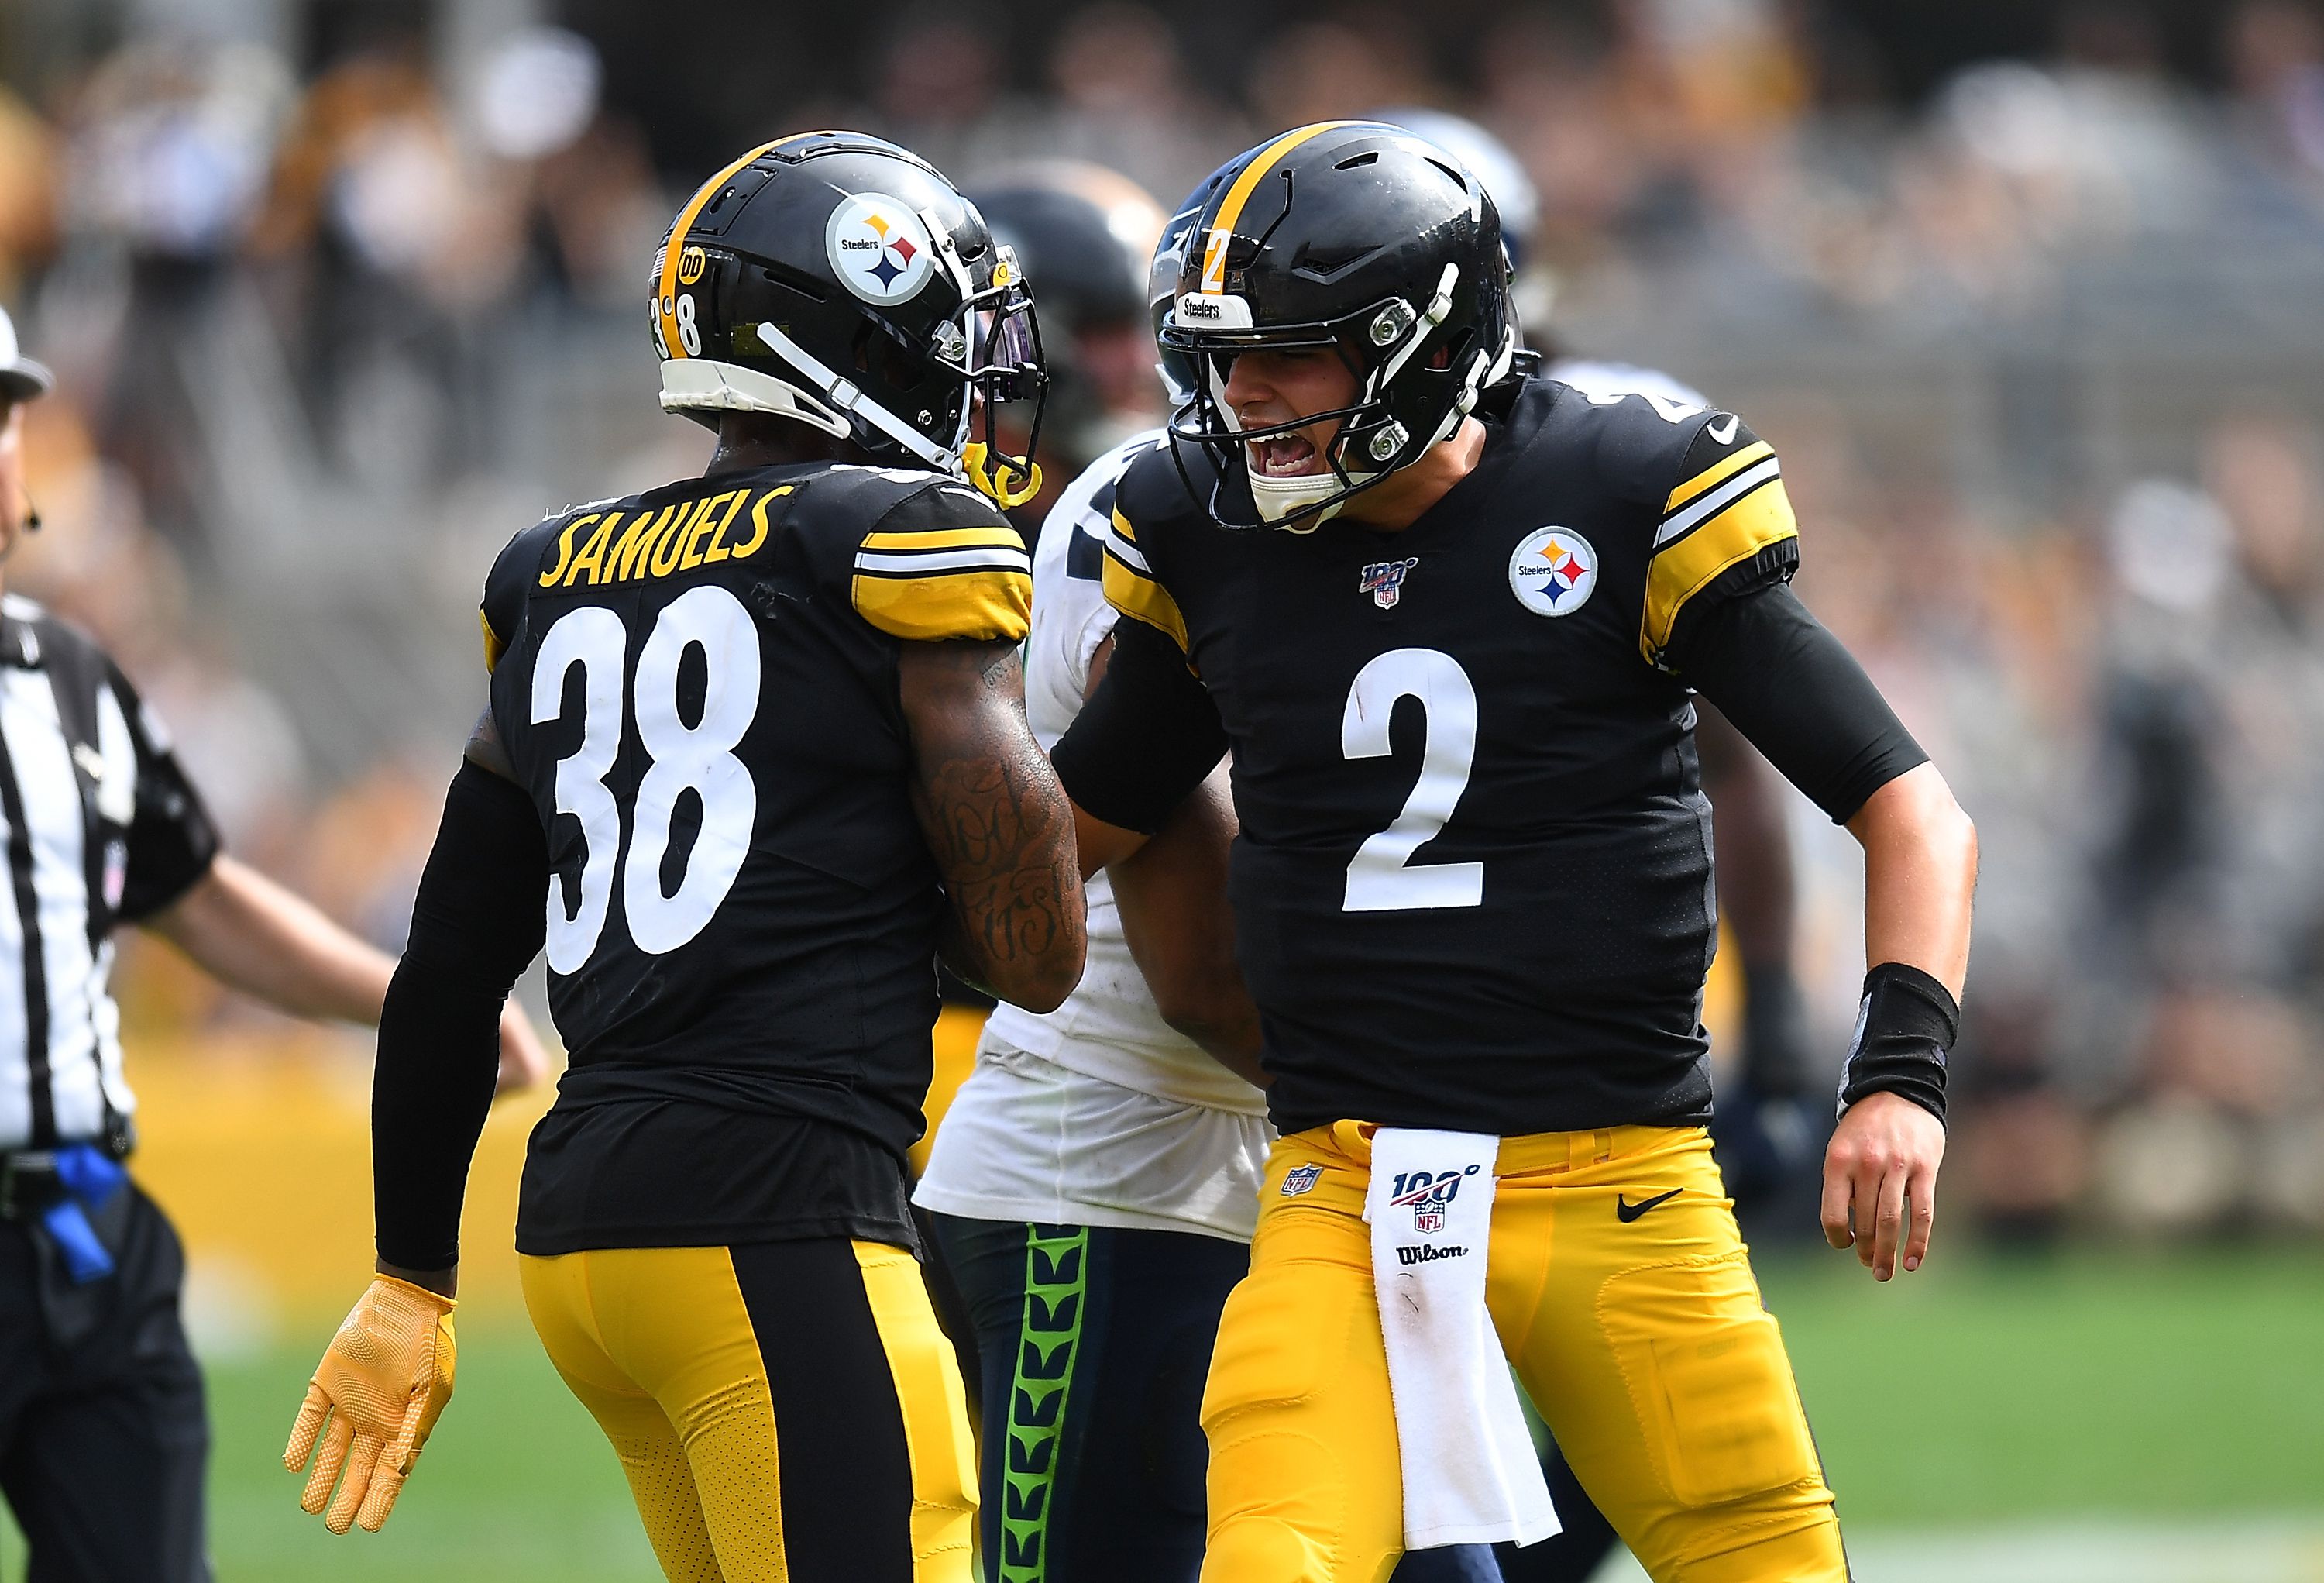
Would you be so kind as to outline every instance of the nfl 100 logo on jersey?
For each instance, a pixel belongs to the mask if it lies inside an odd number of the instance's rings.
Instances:
[[[1411,1208],[1415,1233],[1425,1236],[1442,1232],[1446,1226],[1446,1211],[1465,1179],[1478,1173],[1480,1167],[1472,1164],[1459,1171],[1433,1172],[1425,1170],[1399,1174],[1391,1187],[1390,1206]]]
[[[1511,555],[1508,573],[1511,588],[1521,604],[1537,615],[1561,617],[1580,609],[1590,598],[1597,582],[1598,562],[1594,548],[1579,534],[1562,527],[1544,527],[1522,539]]]
[[[1417,565],[1417,558],[1406,558],[1364,565],[1360,569],[1359,592],[1370,594],[1379,609],[1391,609],[1398,604],[1403,585],[1411,570]]]

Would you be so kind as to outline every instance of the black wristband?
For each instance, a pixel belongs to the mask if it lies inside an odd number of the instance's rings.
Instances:
[[[1839,1094],[1840,1113],[1870,1093],[1891,1092],[1911,1100],[1943,1122],[1946,1117],[1945,1088],[1948,1053],[1959,1034],[1960,1007],[1945,986],[1923,969],[1889,961],[1874,967],[1866,977],[1856,1032]]]

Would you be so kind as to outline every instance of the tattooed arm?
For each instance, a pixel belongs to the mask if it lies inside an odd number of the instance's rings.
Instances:
[[[1013,643],[954,641],[905,643],[899,665],[899,691],[915,752],[914,802],[927,841],[943,875],[950,906],[941,942],[945,959],[957,975],[1006,1000],[1037,1012],[1055,1009],[1079,981],[1084,957],[1084,906],[1070,805],[1025,720],[1021,662]]]

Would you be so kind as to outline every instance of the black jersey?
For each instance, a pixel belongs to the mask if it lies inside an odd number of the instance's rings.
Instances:
[[[1329,522],[1313,532],[1224,530],[1193,503],[1211,477],[1192,449],[1139,458],[1120,483],[1104,573],[1110,599],[1167,643],[1122,628],[1107,687],[1136,685],[1124,665],[1198,675],[1231,750],[1240,835],[1231,880],[1241,967],[1263,1017],[1272,1109],[1286,1130],[1341,1118],[1511,1134],[1705,1119],[1711,1098],[1700,997],[1715,942],[1710,810],[1698,784],[1689,683],[1678,674],[1691,627],[1719,602],[1791,576],[1797,534],[1774,454],[1735,417],[1633,395],[1605,401],[1538,377],[1526,381],[1496,419],[1477,468],[1406,532]],[[1070,792],[1077,745],[1070,735],[1056,756]]]
[[[911,751],[896,678],[905,640],[1022,639],[1030,594],[1029,563],[1016,531],[972,488],[928,472],[815,463],[715,475],[563,514],[515,538],[493,569],[482,609],[494,724],[549,834],[548,952],[551,1011],[571,1054],[556,1107],[536,1134],[519,1230],[526,1252],[735,1236],[777,1208],[748,1182],[798,1163],[799,1123],[840,1128],[888,1165],[873,1173],[900,1215],[899,1157],[920,1133],[937,997],[935,958],[943,893],[909,796]],[[784,1195],[776,1236],[864,1230],[805,1187]]]

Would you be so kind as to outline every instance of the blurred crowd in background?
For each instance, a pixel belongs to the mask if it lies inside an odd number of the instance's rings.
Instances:
[[[785,6],[535,0],[23,0],[0,24],[0,294],[62,386],[31,413],[32,486],[49,525],[7,578],[97,630],[170,722],[235,847],[394,948],[460,734],[482,698],[469,611],[493,550],[545,510],[697,468],[706,437],[659,413],[640,287],[673,208],[720,162],[785,130],[852,125],[907,143],[972,190],[1031,159],[1079,158],[1124,172],[1167,206],[1228,153],[1300,122],[1415,106],[1471,116],[1516,152],[1538,205],[1520,296],[1536,341],[1669,368],[1776,443],[1803,525],[1803,596],[1857,650],[1954,782],[1984,834],[1985,875],[1949,1181],[1996,1234],[2324,1231],[2324,8],[2300,2],[2015,6],[2016,52],[1957,60],[1914,53],[1835,0],[1628,0],[1550,5],[943,7],[800,19]],[[1836,1071],[1858,976],[1854,847],[1799,803],[1803,974]],[[132,1014],[160,1029],[238,1016],[149,952],[127,969]]]

